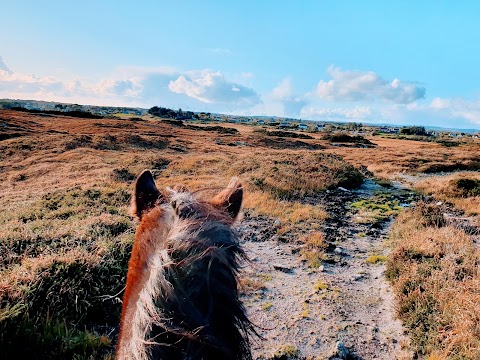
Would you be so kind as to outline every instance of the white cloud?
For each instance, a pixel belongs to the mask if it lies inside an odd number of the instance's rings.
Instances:
[[[384,100],[399,104],[406,104],[424,98],[426,93],[426,89],[418,84],[411,82],[404,82],[397,79],[390,81],[385,80],[372,71],[368,72],[360,71],[344,71],[339,68],[331,65],[327,70],[327,74],[331,77],[331,80],[320,80],[316,88],[315,94],[323,100],[334,101],[365,101]]]
[[[368,119],[373,113],[373,109],[368,106],[360,106],[352,108],[344,108],[338,107],[334,108],[309,106],[303,108],[301,112],[303,118],[304,117],[314,119],[339,121],[340,120],[346,120],[355,121]]]
[[[470,100],[458,98],[434,98],[430,104],[429,103],[429,108],[434,110],[436,113],[440,113],[444,116],[454,119],[463,119],[468,121],[476,126],[480,125],[480,99],[474,100]]]
[[[170,91],[180,94],[184,94],[205,103],[214,104],[228,104],[234,106],[239,106],[250,107],[260,103],[260,96],[252,89],[239,84],[227,81],[220,72],[201,71],[199,72],[191,72],[187,74],[181,75],[175,80],[170,81],[168,87]]]
[[[283,107],[283,115],[288,116],[299,116],[301,109],[306,105],[306,101],[303,97],[294,95],[292,84],[290,78],[284,78],[272,91],[270,97],[273,101],[280,102]]]
[[[290,99],[292,96],[292,87],[290,79],[286,78],[281,81],[279,85],[272,90],[272,98],[275,100],[283,100]]]
[[[116,95],[130,97],[137,97],[142,94],[143,87],[141,84],[136,82],[135,79],[117,80],[110,79],[106,80],[102,80],[94,89],[100,94],[109,95]]]
[[[248,108],[260,102],[260,96],[252,89],[228,80],[219,72],[213,72],[209,70],[195,70],[182,72],[172,67],[165,66],[159,67],[141,67],[125,66],[114,69],[112,73],[99,80],[85,79],[77,79],[66,81],[51,77],[38,77],[34,75],[16,73],[9,69],[0,57],[0,98],[39,99],[43,100],[97,104],[104,104],[148,107],[156,105],[197,109],[206,109],[205,104],[214,104],[219,110],[230,110],[234,107],[241,107]]]
[[[451,100],[449,99],[435,98],[431,101],[430,106],[431,108],[436,109],[446,109],[450,107],[451,105]]]

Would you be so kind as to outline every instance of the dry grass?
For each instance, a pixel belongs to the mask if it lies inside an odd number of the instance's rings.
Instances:
[[[387,275],[391,280],[399,301],[398,310],[399,315],[409,329],[412,340],[419,354],[451,359],[477,359],[480,353],[480,334],[478,330],[480,319],[480,250],[473,244],[472,239],[461,230],[450,226],[437,226],[423,215],[431,213],[424,208],[428,205],[421,204],[414,210],[410,210],[400,215],[392,230],[391,237],[395,248],[387,261]]]
[[[322,265],[322,261],[326,259],[326,256],[324,252],[327,246],[325,242],[323,233],[316,231],[309,233],[303,237],[303,241],[305,246],[300,252],[303,258],[307,263],[310,268],[317,269]]]
[[[239,131],[227,133],[218,129],[180,127],[152,119],[87,119],[36,115],[11,111],[0,111],[0,120],[8,131],[14,128],[16,136],[0,142],[0,204],[3,210],[0,217],[0,358],[112,358],[127,264],[133,239],[134,224],[128,212],[132,183],[136,175],[146,168],[152,169],[160,188],[184,183],[202,197],[208,197],[225,186],[231,176],[239,176],[245,187],[244,207],[251,214],[265,215],[281,221],[280,231],[298,234],[318,228],[327,215],[321,207],[302,203],[301,198],[336,186],[355,187],[362,181],[358,171],[338,156],[323,152],[324,144],[318,139],[291,140],[269,137],[242,126],[233,126]],[[261,292],[268,280],[257,277],[241,281],[246,292]],[[320,235],[314,235],[307,242],[312,251],[321,249],[322,239]]]
[[[387,257],[383,255],[369,255],[371,256],[367,257],[366,262],[370,264],[383,264],[387,259]]]
[[[349,162],[356,166],[365,165],[377,176],[387,179],[392,179],[399,173],[417,174],[422,172],[433,173],[463,170],[472,170],[476,171],[480,169],[480,143],[467,144],[454,147],[445,147],[437,143],[392,139],[385,139],[376,137],[368,138],[379,146],[378,147],[365,149],[339,147],[328,151],[342,156]]]
[[[415,184],[416,189],[425,194],[435,196],[438,200],[447,201],[453,204],[460,209],[471,215],[476,215],[480,214],[480,173],[476,172],[460,172],[440,177],[431,177],[423,180]]]

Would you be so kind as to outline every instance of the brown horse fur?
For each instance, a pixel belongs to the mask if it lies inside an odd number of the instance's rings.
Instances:
[[[117,359],[172,359],[251,359],[248,334],[255,334],[255,330],[245,314],[245,310],[238,297],[237,281],[240,260],[246,257],[238,242],[236,234],[231,227],[241,208],[243,193],[242,185],[237,178],[233,178],[227,188],[208,202],[197,199],[183,187],[178,187],[165,193],[159,193],[150,171],[146,170],[138,177],[132,202],[133,211],[140,221],[130,259],[122,310],[121,327],[117,352]]]

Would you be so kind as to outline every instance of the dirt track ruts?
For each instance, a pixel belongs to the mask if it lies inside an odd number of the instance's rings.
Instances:
[[[272,359],[277,350],[277,358],[324,359],[412,359],[412,354],[408,349],[408,338],[404,333],[401,323],[395,316],[393,292],[384,275],[385,266],[381,264],[370,264],[365,260],[372,254],[385,255],[389,252],[385,244],[389,221],[377,226],[357,223],[348,204],[354,201],[371,197],[378,191],[387,191],[405,202],[407,193],[397,188],[385,189],[367,179],[360,189],[352,191],[337,189],[324,194],[321,198],[305,200],[323,206],[330,216],[323,227],[328,246],[326,260],[319,269],[310,268],[300,255],[303,244],[296,242],[282,242],[270,230],[273,220],[264,218],[247,218],[238,226],[243,235],[244,246],[252,261],[244,271],[244,275],[262,285],[260,289],[244,296],[243,300],[252,320],[265,340],[254,342],[253,351],[255,359]],[[348,349],[348,356],[337,350],[339,341]],[[290,353],[281,357],[281,353]]]

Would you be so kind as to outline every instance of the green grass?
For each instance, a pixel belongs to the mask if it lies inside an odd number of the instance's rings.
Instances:
[[[363,219],[358,222],[373,223],[379,223],[387,221],[392,217],[398,215],[402,209],[399,200],[395,199],[390,195],[385,193],[379,193],[368,199],[364,199],[351,203],[351,208],[357,210],[357,215]]]
[[[1,323],[0,342],[0,358],[7,360],[12,359],[75,359],[79,360],[96,359],[101,359],[107,357],[108,355],[113,356],[114,350],[112,346],[112,339],[106,335],[99,335],[98,333],[85,330],[79,330],[69,326],[66,322],[54,321],[46,321],[34,323],[29,319],[23,319],[21,322],[7,326]]]
[[[96,359],[112,352],[110,333],[114,335],[118,324],[121,308],[120,300],[134,237],[131,218],[128,214],[129,194],[123,185],[109,185],[85,188],[76,187],[48,194],[29,204],[18,207],[0,217],[0,225],[4,230],[0,235],[0,249],[3,261],[0,271],[0,358],[56,359],[61,358]],[[19,347],[23,355],[15,358]]]
[[[273,306],[273,304],[269,301],[268,301],[262,305],[262,309],[266,311],[270,310]]]
[[[297,347],[291,344],[285,344],[280,347],[275,351],[273,355],[273,359],[293,359],[298,357],[299,353],[299,351]]]
[[[318,280],[316,284],[315,283],[314,288],[316,291],[325,290],[328,288],[328,285],[323,282],[322,280]]]
[[[367,263],[372,264],[382,264],[387,261],[387,257],[383,255],[370,255],[366,260]]]

